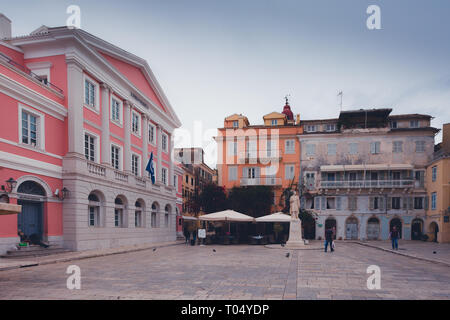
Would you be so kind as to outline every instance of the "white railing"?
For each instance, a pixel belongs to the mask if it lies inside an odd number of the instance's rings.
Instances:
[[[106,176],[106,168],[100,165],[96,164],[92,162],[87,162],[87,166],[88,170],[89,173],[101,176]]]
[[[322,189],[323,188],[395,188],[410,187],[414,187],[414,180],[410,179],[411,180],[369,180],[347,181],[321,181],[320,185]]]
[[[114,171],[115,175],[115,179],[123,182],[128,182],[128,175],[119,171]]]
[[[135,179],[136,181],[136,185],[144,187],[146,186],[146,180],[144,178],[138,177],[136,175]]]
[[[242,178],[240,181],[241,186],[252,186],[263,185],[272,186],[281,185],[282,183],[281,178],[269,177],[260,177],[258,178]]]

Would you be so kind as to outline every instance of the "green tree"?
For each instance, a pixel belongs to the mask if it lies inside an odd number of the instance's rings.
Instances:
[[[241,213],[246,214],[255,218],[263,216],[269,214],[273,203],[273,191],[272,187],[268,186],[248,186],[246,187],[233,187],[230,191],[228,197],[230,207],[234,210]]]
[[[203,187],[203,189],[199,197],[199,203],[203,212],[207,214],[210,213],[221,211],[228,209],[228,203],[226,193],[224,188],[213,183],[209,183]]]

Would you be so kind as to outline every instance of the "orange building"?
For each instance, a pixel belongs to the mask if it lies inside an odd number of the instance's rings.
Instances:
[[[274,191],[274,198],[272,211],[279,211],[284,208],[281,198],[284,189],[292,185],[297,186],[299,181],[300,173],[300,145],[297,135],[302,134],[303,130],[300,124],[300,118],[298,114],[295,119],[287,100],[283,112],[273,112],[263,117],[264,125],[250,125],[248,118],[242,115],[234,114],[224,119],[224,127],[218,129],[218,135],[215,139],[218,144],[218,160],[217,164],[218,176],[218,185],[223,186],[228,190],[236,186],[272,186]]]

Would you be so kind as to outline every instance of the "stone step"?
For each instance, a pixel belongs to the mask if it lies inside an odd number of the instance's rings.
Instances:
[[[47,248],[45,248],[38,246],[33,246],[29,247],[23,247],[18,250],[14,250],[8,251],[6,255],[0,256],[2,258],[8,258],[13,259],[26,258],[44,256],[62,253],[69,252],[70,252],[70,250],[63,248],[59,246],[51,246]]]

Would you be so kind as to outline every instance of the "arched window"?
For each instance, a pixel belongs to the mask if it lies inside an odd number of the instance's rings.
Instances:
[[[152,204],[151,219],[151,227],[153,228],[157,228],[157,213],[159,209],[159,206],[156,202]]]
[[[88,196],[89,203],[88,208],[88,223],[89,227],[101,227],[100,210],[101,204],[99,198],[96,194],[92,193]]]
[[[18,187],[17,192],[20,193],[24,194],[42,196],[46,196],[46,194],[45,190],[42,186],[37,183],[33,181],[25,181]]]
[[[141,202],[141,201],[137,200],[135,204],[135,228],[141,228],[144,226],[143,221],[143,206]]]
[[[117,228],[121,228],[125,226],[124,213],[125,206],[124,204],[125,200],[120,197],[116,197],[115,201],[114,220],[114,226]]]
[[[171,213],[171,209],[170,205],[166,205],[165,210],[165,224],[164,224],[167,229],[169,226],[169,214]]]

